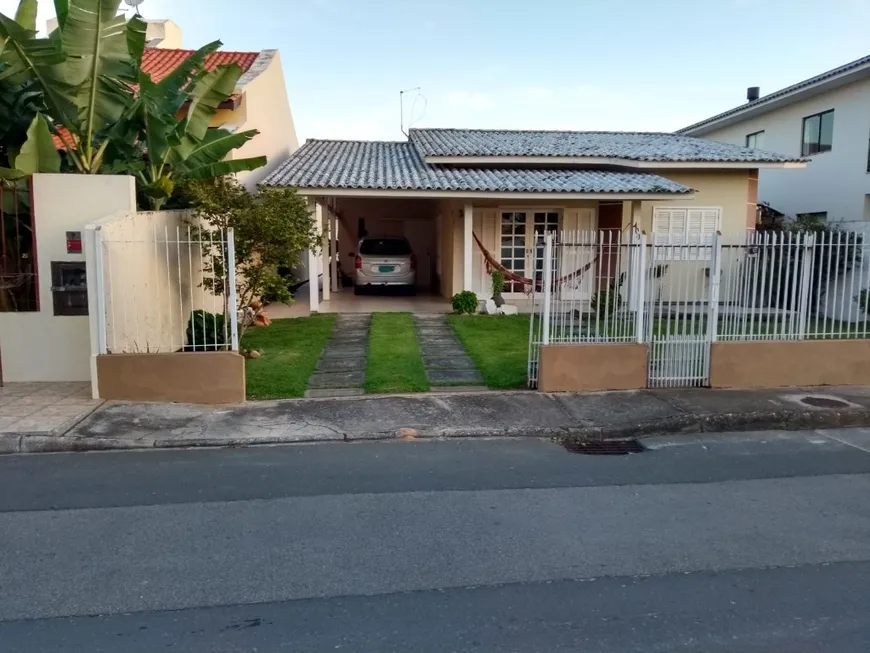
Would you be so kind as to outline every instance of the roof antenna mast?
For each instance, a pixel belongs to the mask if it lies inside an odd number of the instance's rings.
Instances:
[[[404,120],[404,94],[409,92],[420,91],[420,87],[416,87],[408,89],[402,90],[399,92],[400,98],[400,128],[405,137],[409,137],[409,133],[405,131]],[[137,0],[140,2],[143,0]],[[413,121],[413,115],[412,118]]]
[[[138,8],[144,0],[123,0],[127,5],[134,9],[136,16],[141,16],[140,12]]]

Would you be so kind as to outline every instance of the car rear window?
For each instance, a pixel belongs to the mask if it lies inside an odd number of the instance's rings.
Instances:
[[[411,253],[409,245],[405,240],[399,239],[365,239],[360,246],[360,252],[362,255],[385,256],[400,256],[407,255]]]

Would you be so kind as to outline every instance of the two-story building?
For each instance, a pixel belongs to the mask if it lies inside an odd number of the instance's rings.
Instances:
[[[813,214],[828,221],[857,222],[870,221],[870,55],[762,97],[755,87],[749,89],[746,103],[681,129],[676,133],[810,159],[811,163],[805,169],[790,171],[766,169],[760,171],[759,200],[788,215]]]

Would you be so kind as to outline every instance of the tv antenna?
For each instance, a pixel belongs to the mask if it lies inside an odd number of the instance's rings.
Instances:
[[[423,111],[425,112],[426,101],[425,97],[420,93],[421,87],[415,87],[412,88],[399,91],[400,99],[400,128],[403,134],[408,138],[408,132],[405,131],[404,118],[404,94],[417,91],[417,95],[414,99],[414,103],[412,105],[411,115],[408,126],[408,130],[415,123],[414,108],[418,99],[422,97],[424,102],[424,107]]]
[[[141,15],[138,8],[144,0],[124,0],[124,2],[134,10],[136,15]]]

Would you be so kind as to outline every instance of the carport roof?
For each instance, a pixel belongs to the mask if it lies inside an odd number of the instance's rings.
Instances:
[[[407,142],[309,140],[264,180],[266,185],[311,189],[344,189],[396,191],[437,191],[460,192],[600,194],[623,194],[684,195],[692,193],[692,189],[655,174],[593,169],[544,169],[457,167],[427,164],[414,144]]]

